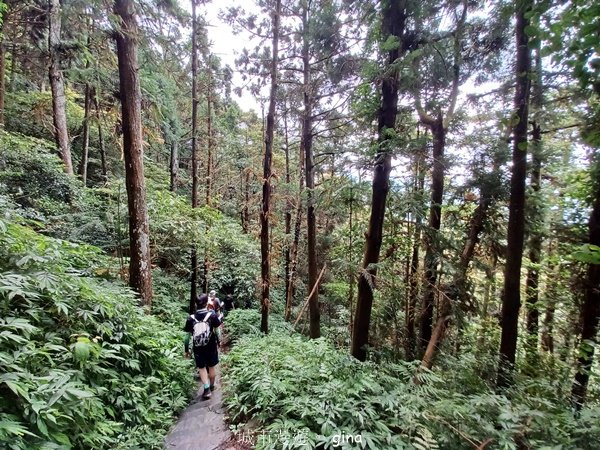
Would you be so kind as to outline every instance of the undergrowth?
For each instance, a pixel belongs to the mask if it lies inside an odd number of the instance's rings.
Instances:
[[[180,357],[181,347],[179,327],[145,313],[131,291],[119,282],[105,278],[111,263],[97,248],[75,244],[42,236],[10,219],[0,221],[0,448],[19,449],[101,449],[160,448],[163,435],[173,421],[174,413],[185,406],[193,386],[188,363]]]
[[[566,406],[548,396],[546,387],[539,385],[535,388],[523,381],[507,396],[495,394],[485,382],[476,382],[478,362],[473,357],[462,360],[449,358],[444,365],[444,373],[424,371],[419,374],[415,383],[415,364],[406,362],[379,364],[358,362],[345,351],[337,349],[325,339],[308,340],[298,334],[274,330],[267,336],[259,335],[251,324],[258,324],[256,311],[239,311],[234,321],[228,324],[230,333],[238,336],[237,343],[224,359],[225,400],[233,424],[242,424],[251,420],[256,428],[254,438],[258,449],[313,448],[428,449],[462,449],[477,448],[486,443],[485,449],[594,449],[600,441],[600,408],[589,408],[577,420]],[[547,383],[550,390],[551,380],[540,380]]]

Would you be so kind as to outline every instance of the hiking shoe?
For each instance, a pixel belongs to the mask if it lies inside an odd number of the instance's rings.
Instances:
[[[217,387],[213,384],[214,385],[210,385],[210,390],[211,392],[215,390],[216,388]]]
[[[205,388],[203,393],[202,396],[203,399],[207,399],[211,398],[212,394],[210,388]]]

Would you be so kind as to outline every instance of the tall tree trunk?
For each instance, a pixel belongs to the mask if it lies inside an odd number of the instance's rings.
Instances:
[[[192,4],[192,140],[191,144],[192,178],[192,208],[198,208],[198,171],[197,138],[198,132],[197,128],[198,106],[198,50],[197,46],[198,22],[196,10],[197,0],[191,0]],[[198,284],[198,262],[197,247],[194,243],[191,250],[191,275],[190,298],[189,309],[192,314],[196,309],[196,299],[198,296],[197,290]]]
[[[49,67],[49,80],[51,88],[52,96],[53,118],[55,138],[59,152],[64,164],[64,169],[67,174],[73,175],[73,170],[67,125],[66,108],[66,99],[62,72],[60,66],[60,56],[59,47],[61,43],[61,17],[60,0],[48,0],[48,7],[49,28],[48,37]]]
[[[556,306],[555,299],[547,296],[546,301],[546,305],[545,312],[542,329],[541,342],[541,346],[542,350],[550,353],[554,353],[554,342],[553,329],[555,310]]]
[[[244,205],[242,211],[242,228],[244,233],[248,234],[250,230],[250,216],[249,212],[250,194],[249,186],[250,182],[250,170],[246,168],[245,172],[244,195]]]
[[[212,99],[211,95],[212,83],[211,81],[212,77],[212,69],[210,63],[210,54],[209,57],[208,72],[207,95],[207,148],[206,171],[206,192],[205,205],[211,206],[212,173],[213,146],[212,113]]]
[[[542,237],[539,230],[531,230],[529,242],[529,254],[530,266],[527,271],[526,282],[527,321],[526,327],[534,350],[537,346],[539,322],[539,311],[537,306],[539,294],[539,265],[541,261]],[[532,166],[530,186],[534,194],[532,201],[536,203],[541,201],[536,195],[540,193],[541,175],[541,158],[539,154],[539,147],[541,144],[541,130],[539,124],[534,122],[533,127],[532,144],[533,148],[532,153]],[[541,205],[533,205],[533,209],[535,217],[531,217],[531,222],[535,228],[536,221],[540,219],[541,210]]]
[[[271,195],[271,172],[275,119],[275,114],[278,85],[278,51],[280,26],[281,4],[281,0],[276,0],[275,9],[273,12],[272,43],[272,57],[270,74],[271,78],[271,84],[265,141],[265,151],[263,169],[263,188],[262,192],[263,196],[261,217],[261,277],[262,281],[261,298],[261,331],[268,334],[268,321],[270,298],[270,267],[269,234],[270,199]]]
[[[405,356],[409,361],[414,359],[416,347],[415,316],[417,305],[418,287],[419,285],[417,276],[419,265],[421,239],[422,217],[419,211],[413,211],[415,225],[413,233],[413,242],[408,284],[409,289],[407,302],[406,321]],[[425,148],[422,154],[418,154],[416,158],[415,182],[414,193],[419,194],[424,192],[425,172],[423,167]]]
[[[356,279],[355,274],[355,268],[352,256],[354,253],[353,249],[354,245],[353,221],[354,217],[354,207],[353,209],[354,199],[353,186],[351,184],[350,188],[349,211],[349,227],[348,250],[349,263],[348,266],[348,283],[349,287],[348,296],[348,302],[350,311],[350,315],[348,327],[352,336],[354,312],[354,292]],[[349,181],[352,183],[352,180]]]
[[[140,294],[143,305],[151,306],[152,299],[152,283],[149,228],[145,192],[143,157],[143,147],[141,117],[141,92],[138,72],[137,49],[136,38],[138,34],[138,30],[134,12],[134,4],[132,0],[115,0],[114,10],[116,15],[120,17],[120,24],[115,34],[117,45],[118,63],[120,83],[120,95],[122,106],[123,145],[126,170],[126,185],[128,197],[130,249],[130,286]]]
[[[534,116],[532,124],[532,151],[530,184],[533,194],[531,198],[529,222],[531,226],[529,233],[529,254],[530,266],[527,272],[526,285],[527,322],[528,340],[530,344],[530,350],[537,351],[539,320],[539,311],[537,306],[539,294],[539,265],[541,261],[541,255],[543,240],[541,232],[536,225],[543,217],[543,210],[542,201],[539,197],[541,182],[542,154],[541,127],[540,118],[543,100],[541,44],[537,44],[535,50],[535,79],[533,85],[531,104]]]
[[[528,45],[529,40],[525,30],[530,23],[526,17],[531,8],[531,0],[524,0],[516,3],[516,59],[515,124],[513,128],[513,137],[512,170],[510,186],[509,217],[507,237],[507,249],[502,300],[501,339],[499,355],[500,359],[497,383],[498,388],[504,388],[512,384],[512,372],[515,362],[518,331],[518,324],[520,305],[521,270],[524,241],[524,219],[527,143],[528,113],[531,59],[530,52]]]
[[[387,66],[381,80],[382,90],[382,99],[380,108],[378,112],[378,139],[379,149],[375,159],[372,187],[371,211],[365,245],[362,268],[358,283],[358,294],[351,348],[351,354],[356,358],[362,361],[366,360],[373,296],[380,253],[387,195],[389,188],[389,175],[391,170],[392,150],[392,143],[389,137],[389,130],[394,130],[398,106],[398,70],[395,64],[404,49],[397,47],[388,52]],[[402,46],[406,16],[404,0],[386,0],[382,7],[382,40],[385,41],[391,37],[397,38]]]
[[[11,62],[10,75],[8,89],[9,92],[14,92],[15,88],[16,74],[18,59],[16,40],[13,35],[13,40],[11,48]]]
[[[5,123],[4,113],[5,105],[5,94],[6,90],[5,75],[5,66],[6,60],[5,56],[4,39],[4,22],[6,14],[2,13],[2,17],[0,17],[0,127],[3,128]]]
[[[304,151],[305,157],[305,162],[307,197],[307,236],[308,282],[308,290],[312,291],[316,283],[318,275],[317,259],[316,220],[314,202],[314,190],[315,186],[313,153],[312,144],[313,140],[312,123],[312,112],[313,106],[310,59],[309,54],[309,36],[308,3],[304,2],[302,15],[303,43],[302,53],[303,69],[303,99],[302,126],[301,147]],[[310,338],[320,338],[320,314],[318,289],[315,289],[314,294],[310,297],[309,304],[310,328]]]
[[[470,263],[472,261],[476,246],[479,241],[479,235],[483,230],[488,211],[492,200],[489,191],[483,188],[479,202],[470,220],[470,225],[468,234],[461,253],[457,272],[454,277],[453,286],[456,293],[454,296],[458,299],[465,299],[467,295],[467,274]]]
[[[82,155],[80,163],[79,171],[84,187],[87,182],[88,170],[89,148],[90,125],[91,105],[91,86],[86,82],[84,96],[84,114],[83,125],[82,148]]]
[[[298,262],[298,250],[300,237],[302,218],[302,204],[303,191],[305,182],[303,165],[304,161],[304,152],[300,148],[299,161],[299,170],[300,174],[299,181],[299,188],[297,198],[297,202],[294,226],[294,233],[292,245],[290,251],[290,269],[289,278],[287,281],[287,286],[286,307],[285,320],[289,322],[291,315],[291,311],[293,304],[293,298],[295,290],[295,281]]]
[[[572,401],[575,408],[579,411],[585,403],[588,384],[592,368],[600,318],[600,264],[589,264],[586,278],[584,298],[580,313],[582,326],[581,331],[581,342],[579,346],[579,356],[577,362],[577,368],[572,389]],[[589,245],[600,246],[600,186],[596,179],[594,205],[589,221]],[[595,164],[600,166],[600,155],[597,154]]]
[[[288,305],[287,300],[289,296],[289,284],[291,264],[291,231],[293,202],[289,192],[291,185],[289,137],[287,119],[288,111],[286,106],[284,109],[283,121],[284,125],[284,142],[285,164],[285,178],[288,191],[286,196],[285,217],[285,229],[286,241],[284,258],[285,258],[284,266],[285,274],[285,296],[286,302],[285,317],[288,318]]]
[[[207,133],[206,140],[207,146],[205,190],[205,205],[211,207],[212,178],[213,176],[212,171],[213,149],[214,142],[213,141],[212,105],[211,88],[212,90],[212,77],[211,56],[209,53],[208,60],[208,78],[206,95],[207,105]],[[203,286],[204,292],[209,292],[209,269],[210,265],[209,256],[209,249],[205,247],[203,262]],[[206,231],[208,234],[208,229]]]
[[[545,310],[544,317],[541,329],[541,350],[547,352],[554,353],[554,331],[553,329],[556,304],[556,299],[558,294],[557,283],[546,283],[545,300]],[[558,280],[560,275],[560,262],[554,262],[549,267],[549,279],[554,280]],[[547,251],[549,256],[553,255],[555,244],[551,240]],[[562,211],[559,209],[560,216],[562,216]]]
[[[99,104],[99,91],[95,88],[93,98],[96,115],[98,136],[100,149],[101,167],[102,175],[105,182],[107,178],[106,150],[105,145],[102,124],[101,110]]]
[[[486,265],[485,272],[485,286],[483,302],[480,315],[484,321],[488,319],[488,314],[490,298],[495,298],[496,290],[496,279],[497,255],[493,254],[491,257],[491,265]],[[477,339],[477,347],[480,349],[486,348],[486,327],[482,326],[480,329],[480,333]]]
[[[433,351],[437,341],[443,337],[444,329],[437,332],[435,342],[431,342],[433,321],[433,312],[438,286],[438,265],[441,261],[442,250],[439,240],[439,233],[441,225],[441,209],[443,197],[445,169],[444,155],[446,134],[448,126],[454,115],[458,93],[461,58],[461,38],[467,14],[467,1],[463,1],[461,14],[456,25],[453,47],[453,63],[451,92],[448,99],[449,103],[444,119],[444,114],[439,108],[434,116],[427,114],[421,104],[421,95],[418,90],[415,95],[416,107],[420,121],[430,129],[433,140],[433,154],[431,194],[431,198],[427,232],[425,242],[426,252],[424,260],[424,290],[419,335],[419,347],[421,354],[426,346]],[[444,296],[438,316],[444,320],[443,328],[447,322],[451,308]]]
[[[437,283],[437,267],[439,263],[440,253],[439,239],[438,235],[441,227],[441,208],[443,196],[445,168],[444,164],[445,136],[446,132],[441,112],[430,127],[433,139],[433,161],[430,208],[425,244],[426,250],[424,262],[424,289],[419,334],[419,348],[425,349],[432,336],[434,303]]]
[[[175,193],[177,186],[178,175],[179,161],[179,154],[178,141],[177,136],[173,136],[170,145],[170,162],[169,166],[170,176],[170,191]]]
[[[440,303],[439,312],[439,316],[428,344],[420,366],[431,369],[436,349],[438,348],[444,337],[452,315],[452,304],[459,300],[463,300],[467,298],[467,274],[469,265],[473,257],[476,246],[479,240],[479,236],[484,227],[484,223],[491,200],[488,192],[483,192],[481,196],[480,201],[472,216],[470,223],[469,231],[461,253],[457,271],[453,278],[452,287],[452,291],[443,294]]]

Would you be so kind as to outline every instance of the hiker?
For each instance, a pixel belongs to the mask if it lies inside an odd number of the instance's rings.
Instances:
[[[194,314],[189,316],[184,327],[185,332],[191,333],[194,357],[196,366],[202,383],[204,388],[202,396],[205,400],[211,397],[211,393],[215,388],[215,384],[216,372],[215,368],[219,361],[218,356],[218,345],[216,331],[222,322],[215,312],[207,309],[209,299],[205,293],[197,298],[196,305],[198,309]],[[189,359],[190,353],[190,334],[188,334],[185,343],[185,357]]]
[[[224,316],[228,316],[227,315],[231,310],[235,309],[234,301],[232,296],[231,294],[227,294],[223,302]]]
[[[209,293],[208,298],[208,309],[210,310],[214,310],[220,317],[222,313],[222,305],[219,298],[215,296],[217,295],[215,290],[211,290]]]
[[[219,298],[215,296],[217,295],[215,290],[210,290],[208,297],[208,304],[207,309],[215,312],[220,320],[223,321],[224,316],[222,310],[222,305]],[[217,341],[217,345],[220,346],[221,344],[221,330],[217,329],[215,332]]]

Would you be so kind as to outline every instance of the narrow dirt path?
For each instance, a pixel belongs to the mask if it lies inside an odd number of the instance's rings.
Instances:
[[[232,434],[224,420],[224,410],[220,385],[220,373],[217,375],[217,389],[212,393],[212,397],[208,400],[203,400],[199,389],[195,394],[191,404],[185,409],[175,426],[165,440],[164,450],[226,450],[235,449],[234,445],[227,444],[233,441]]]

